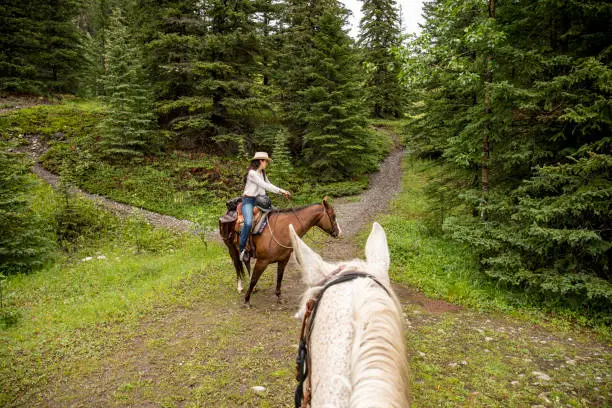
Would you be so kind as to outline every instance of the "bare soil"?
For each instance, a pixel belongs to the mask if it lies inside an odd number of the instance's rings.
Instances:
[[[9,112],[20,109],[31,107],[38,105],[45,104],[52,104],[53,102],[47,98],[41,96],[27,95],[0,95],[0,114]]]

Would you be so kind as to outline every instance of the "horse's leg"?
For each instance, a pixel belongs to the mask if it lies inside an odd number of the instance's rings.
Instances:
[[[269,262],[261,259],[257,259],[254,268],[253,272],[251,276],[249,288],[245,296],[245,300],[244,305],[251,308],[250,301],[250,297],[260,277],[269,263]]]
[[[237,247],[231,243],[225,242],[227,247],[228,247],[229,253],[236,271],[237,279],[237,289],[238,293],[242,293],[243,291],[242,281],[244,276],[244,270],[241,262],[239,258],[239,253]]]
[[[277,299],[278,303],[282,303],[281,298],[281,287],[284,271],[286,266],[288,262],[288,258],[287,260],[281,261],[278,262],[277,271],[277,278],[276,291]]]
[[[250,259],[244,261],[244,264],[246,268],[249,278],[252,276],[251,269],[251,264]]]

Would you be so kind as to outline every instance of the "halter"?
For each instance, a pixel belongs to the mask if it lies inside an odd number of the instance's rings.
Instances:
[[[310,347],[310,338],[314,324],[314,319],[316,315],[320,301],[324,293],[329,287],[359,278],[368,278],[372,280],[382,288],[390,297],[391,294],[385,285],[379,281],[376,277],[366,272],[354,271],[349,270],[343,272],[344,265],[340,265],[332,274],[315,286],[323,286],[321,291],[307,301],[305,314],[303,319],[300,333],[298,353],[296,360],[296,379],[298,382],[295,393],[295,408],[307,407],[310,403],[312,386],[309,374],[311,366],[309,349]],[[308,386],[305,393],[304,384],[308,377]]]

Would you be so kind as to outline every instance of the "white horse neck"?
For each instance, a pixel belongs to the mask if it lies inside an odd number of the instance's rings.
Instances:
[[[367,407],[404,408],[409,405],[408,384],[408,368],[403,337],[402,315],[397,300],[371,279],[364,278],[357,279],[332,286],[325,291],[316,315],[310,342],[312,386],[312,408],[352,408]]]

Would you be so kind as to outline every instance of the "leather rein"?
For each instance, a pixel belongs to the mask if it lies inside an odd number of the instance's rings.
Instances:
[[[387,287],[383,284],[374,276],[369,273],[349,270],[343,271],[345,265],[340,265],[332,274],[319,284],[314,286],[323,286],[322,290],[306,302],[306,310],[302,323],[299,340],[298,354],[296,360],[296,379],[298,382],[295,393],[295,407],[300,408],[309,406],[311,398],[312,387],[310,373],[311,366],[310,349],[310,338],[314,325],[315,318],[322,296],[329,287],[359,278],[369,278],[385,290],[388,295],[392,296]],[[306,390],[305,388],[305,382],[308,377],[308,382]]]
[[[338,235],[338,224],[334,220],[329,212],[329,209],[323,204],[323,210],[328,217],[332,226],[332,230],[329,234],[332,236]],[[293,249],[293,247],[284,245],[279,242],[276,238],[273,231],[272,224],[269,224],[271,236],[275,243],[281,247],[287,249]],[[295,209],[291,208],[292,213],[295,215],[302,228],[304,228],[304,225],[298,214]]]

